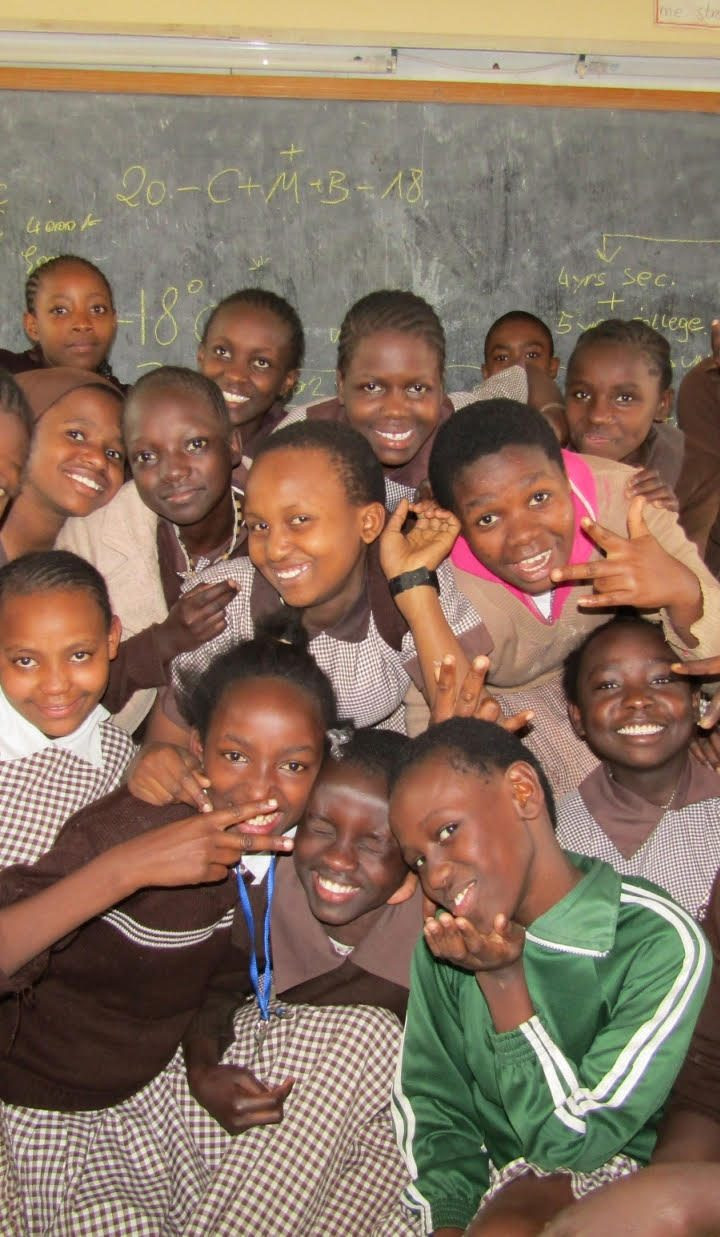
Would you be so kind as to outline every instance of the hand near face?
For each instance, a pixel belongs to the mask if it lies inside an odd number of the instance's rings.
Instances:
[[[256,1126],[280,1123],[283,1117],[283,1106],[294,1084],[294,1079],[287,1079],[281,1084],[271,1087],[261,1082],[247,1068],[221,1064],[214,1065],[202,1064],[188,1068],[188,1079],[192,1095],[229,1134],[236,1135]]]
[[[205,776],[200,760],[186,748],[170,744],[153,742],[145,745],[135,757],[128,770],[127,785],[134,797],[152,805],[163,806],[172,803],[184,803],[203,812],[209,812],[213,809],[207,793],[211,781]]]
[[[159,632],[163,660],[167,662],[181,653],[193,650],[220,635],[226,626],[225,609],[236,596],[237,584],[232,578],[198,585],[183,594],[170,609],[167,619],[160,625]]]
[[[472,972],[496,971],[510,966],[521,957],[524,945],[525,930],[502,914],[496,914],[491,932],[482,933],[464,917],[454,917],[447,912],[441,912],[437,918],[425,920],[424,936],[429,948],[435,957],[454,964]]]
[[[645,499],[636,496],[630,503],[627,520],[628,536],[624,537],[585,517],[582,522],[583,530],[603,552],[605,557],[582,564],[570,564],[553,570],[551,576],[553,583],[591,581],[595,595],[580,598],[578,604],[584,608],[595,609],[623,606],[654,610],[679,606],[690,608],[697,607],[697,618],[701,613],[701,596],[699,582],[693,572],[665,550],[647,528],[644,516]]]
[[[464,679],[459,684],[455,658],[449,654],[444,657],[437,670],[436,679],[436,692],[431,714],[431,724],[437,724],[452,717],[472,717],[498,724],[506,730],[515,731],[523,729],[534,717],[532,710],[525,710],[510,716],[504,715],[497,701],[486,688],[485,681],[490,663],[486,656],[476,657]]]
[[[422,567],[434,570],[448,557],[460,530],[459,521],[452,513],[441,508],[432,499],[412,504],[403,499],[388,521],[380,539],[380,557],[384,573],[388,579]],[[403,533],[403,525],[410,512],[417,517],[411,528]]]

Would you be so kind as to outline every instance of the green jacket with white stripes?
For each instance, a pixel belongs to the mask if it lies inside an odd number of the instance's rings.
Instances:
[[[638,878],[621,876],[601,861],[569,856],[586,874],[570,893],[532,924],[526,935],[522,960],[535,1015],[514,1030],[498,1033],[474,974],[435,959],[421,938],[414,955],[404,1046],[393,1104],[397,1133],[413,1179],[403,1201],[423,1216],[426,1233],[445,1226],[465,1228],[497,1172],[518,1161],[542,1170],[592,1174],[606,1165],[613,1175],[649,1161],[663,1105],[684,1059],[709,981],[709,951],[701,929],[665,892]]]

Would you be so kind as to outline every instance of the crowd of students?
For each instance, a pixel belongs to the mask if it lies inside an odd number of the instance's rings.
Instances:
[[[0,351],[0,1065],[0,1209],[7,1234],[75,1237],[237,1234],[480,1237],[720,1234],[720,694],[720,593],[712,547],[720,490],[701,443],[694,388],[717,377],[718,355],[684,379],[674,426],[670,345],[639,320],[602,322],[579,336],[560,391],[552,333],[529,309],[506,312],[485,335],[482,381],[471,393],[445,390],[445,331],[434,309],[411,291],[376,290],[348,309],[338,334],[337,397],[298,408],[289,404],[305,358],[302,322],[284,298],[258,287],[230,294],[211,313],[193,367],[165,366],[124,387],[108,364],[117,319],[108,278],[88,260],[66,254],[37,267],[26,283],[26,352]]]

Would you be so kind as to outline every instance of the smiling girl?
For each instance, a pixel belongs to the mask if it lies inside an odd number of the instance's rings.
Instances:
[[[154,883],[83,926],[63,947],[30,963],[5,983],[5,992],[18,994],[0,1003],[0,1037],[4,1051],[0,1088],[2,1119],[30,1233],[75,1237],[80,1233],[175,1234],[181,1232],[208,1181],[208,1171],[177,1104],[176,1092],[183,1087],[184,1069],[178,1048],[212,977],[232,963],[230,928],[239,891],[246,895],[261,923],[272,889],[272,855],[292,848],[282,835],[297,822],[326,752],[326,730],[337,722],[330,683],[304,650],[267,635],[233,649],[192,693],[187,704],[195,750],[201,753],[212,787],[209,798],[219,825],[241,825],[242,851],[260,851],[235,877],[221,861],[215,883],[167,890]],[[140,803],[123,787],[72,817],[47,855],[34,864],[7,868],[0,875],[0,900],[4,906],[44,890],[115,844],[144,836],[156,827],[186,819],[187,807],[154,808]],[[265,1104],[282,1103],[288,1087],[262,1088]],[[32,1001],[22,999],[31,984]]]
[[[17,381],[31,409],[35,424],[30,453],[19,494],[12,505],[0,532],[0,552],[4,562],[28,551],[51,549],[68,516],[86,516],[112,500],[123,482],[125,455],[121,427],[123,397],[112,383],[85,370],[57,368],[42,370],[20,375]]]
[[[535,716],[527,744],[540,754],[554,789],[563,794],[575,788],[596,761],[570,728],[562,686],[563,660],[590,630],[604,621],[606,609],[627,605],[659,613],[668,642],[681,657],[698,658],[715,649],[720,611],[720,590],[669,511],[626,498],[628,470],[621,464],[563,452],[543,417],[512,401],[492,401],[471,406],[456,414],[439,432],[430,461],[430,481],[439,502],[456,514],[462,532],[451,551],[457,586],[484,620],[484,630],[493,647],[474,650],[489,654],[488,686],[510,714],[531,708]]]
[[[638,616],[620,616],[592,632],[566,662],[564,681],[571,721],[578,736],[584,739],[601,764],[558,807],[558,839],[564,847],[606,860],[623,873],[642,876],[662,886],[696,918],[702,918],[720,862],[720,775],[693,759],[688,748],[696,733],[697,701],[687,680],[671,673],[675,656],[659,627]]]
[[[563,852],[554,836],[554,802],[541,765],[514,735],[488,722],[459,718],[440,724],[413,741],[395,773],[389,817],[407,863],[418,872],[425,895],[439,907],[415,950],[401,1068],[394,1099],[398,1136],[413,1178],[404,1202],[436,1237],[526,1237],[539,1232],[563,1203],[631,1172],[650,1158],[663,1105],[683,1061],[710,977],[709,949],[697,924],[663,892],[637,878],[623,878],[607,864]],[[529,1183],[525,1204],[504,1207],[503,1188],[522,1177]],[[562,1173],[557,1193],[549,1206],[542,1178]]]

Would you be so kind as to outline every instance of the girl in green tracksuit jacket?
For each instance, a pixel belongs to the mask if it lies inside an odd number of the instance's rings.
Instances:
[[[425,1232],[449,1237],[502,1231],[503,1236],[541,1230],[525,1227],[528,1217],[507,1215],[497,1230],[482,1213],[489,1200],[517,1177],[562,1174],[575,1197],[649,1160],[662,1107],[681,1064],[709,982],[708,950],[700,928],[663,891],[638,878],[622,877],[606,864],[562,852],[555,838],[553,798],[540,764],[515,736],[487,722],[455,717],[414,740],[397,771],[391,801],[391,824],[407,861],[419,874],[425,894],[442,909],[427,922],[414,956],[405,1038],[395,1098],[396,1128],[413,1180],[404,1202],[421,1217]]]

